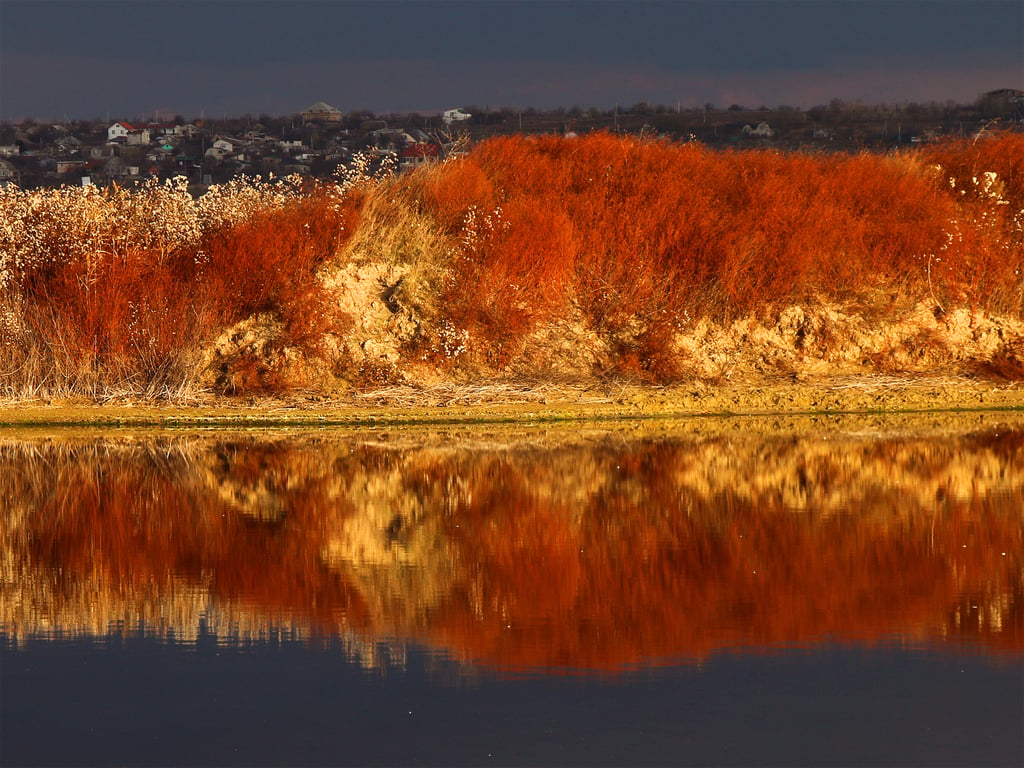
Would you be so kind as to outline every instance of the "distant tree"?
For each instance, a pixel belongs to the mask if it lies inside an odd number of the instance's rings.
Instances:
[[[367,110],[355,110],[347,115],[343,122],[343,126],[351,130],[356,130],[365,122],[376,120],[377,118],[376,114]]]
[[[310,166],[310,172],[312,176],[318,177],[322,178],[328,176],[334,171],[334,164],[328,164],[322,156],[318,155],[312,159]]]

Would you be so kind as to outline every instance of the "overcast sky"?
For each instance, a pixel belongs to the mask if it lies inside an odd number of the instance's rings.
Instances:
[[[125,118],[180,114],[186,117],[292,114],[321,99],[344,111],[431,112],[457,106],[517,107],[626,106],[639,102],[696,108],[704,103],[810,107],[837,98],[873,103],[940,100],[973,101],[980,93],[997,88],[1024,88],[1024,3],[1020,0],[661,0],[472,0],[464,3],[433,0],[0,0],[0,119]]]

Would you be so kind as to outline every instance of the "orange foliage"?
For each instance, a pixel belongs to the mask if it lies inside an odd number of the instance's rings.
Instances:
[[[101,252],[88,260],[72,260],[51,264],[49,268],[27,276],[22,319],[32,342],[49,344],[55,357],[54,366],[62,369],[84,389],[92,388],[91,374],[98,370],[112,371],[114,380],[136,377],[158,384],[166,377],[173,376],[176,355],[193,345],[197,336],[207,330],[200,315],[189,310],[190,299],[184,285],[176,282],[171,266],[148,252],[132,250],[124,254]]]
[[[303,198],[285,208],[257,213],[250,221],[208,234],[196,250],[179,255],[183,276],[199,281],[207,301],[217,308],[222,323],[230,323],[260,312],[271,312],[285,320],[290,342],[295,343],[314,337],[317,329],[308,327],[312,318],[322,313],[324,296],[317,290],[316,271],[334,253],[344,237],[344,225],[354,229],[354,215],[350,210],[347,222],[333,199],[315,196]]]
[[[575,304],[597,331],[621,341],[621,365],[660,380],[674,376],[664,348],[671,331],[699,313],[730,317],[814,298],[849,302],[879,289],[904,290],[948,304],[965,304],[1021,312],[1021,235],[1008,222],[1021,211],[1019,158],[1024,154],[1024,135],[1010,134],[979,142],[941,145],[918,155],[800,155],[768,151],[712,152],[700,147],[597,133],[584,138],[506,137],[483,142],[470,156],[432,170],[423,195],[424,206],[463,243],[442,303],[447,320],[479,341],[480,353],[501,364],[537,323],[567,313]],[[974,190],[969,200],[950,188],[948,173],[963,182],[969,169],[975,179],[985,169],[997,175],[1008,204]]]
[[[64,254],[59,243],[13,274],[23,338],[3,340],[27,351],[39,351],[49,369],[45,376],[45,385],[82,393],[138,381],[143,389],[188,381],[193,375],[191,356],[225,327],[256,312],[269,312],[284,323],[283,344],[311,350],[336,321],[326,310],[329,298],[315,275],[322,262],[333,254],[355,224],[360,199],[354,194],[341,203],[334,197],[312,191],[280,208],[256,212],[248,221],[209,230],[197,245],[183,246],[170,253],[120,243],[124,236],[115,229],[102,233],[97,247]]]

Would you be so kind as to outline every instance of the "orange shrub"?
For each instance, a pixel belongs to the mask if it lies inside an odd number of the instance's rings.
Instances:
[[[187,388],[196,377],[200,349],[226,326],[259,312],[270,313],[283,323],[282,344],[314,352],[325,331],[335,329],[340,319],[328,311],[328,297],[315,273],[354,226],[360,195],[342,197],[314,190],[301,194],[265,196],[253,206],[239,194],[233,211],[230,193],[220,204],[236,218],[200,223],[194,210],[201,204],[174,199],[177,190],[146,189],[137,198],[123,192],[42,192],[5,198],[13,223],[26,230],[20,240],[0,241],[0,294],[5,322],[0,327],[0,348],[7,363],[22,370],[23,386],[32,389],[75,394],[110,392],[169,393]],[[147,194],[165,207],[140,224],[137,209]]]
[[[214,310],[220,323],[226,325],[258,313],[269,312],[284,321],[287,344],[300,347],[314,343],[329,324],[325,295],[316,277],[318,269],[337,250],[345,235],[345,225],[354,228],[331,198],[314,194],[280,209],[261,212],[241,224],[212,232],[203,239],[196,250],[179,253],[179,265],[186,282],[195,281],[202,290],[204,299]]]
[[[412,185],[421,185],[421,192],[428,207],[437,221],[448,231],[457,232],[462,225],[470,208],[492,210],[494,203],[494,194],[491,182],[477,164],[462,161],[446,164],[444,173],[428,172],[413,175]]]
[[[881,288],[946,305],[966,304],[1019,313],[1021,292],[1020,160],[1024,139],[1010,135],[986,141],[943,145],[916,155],[804,155],[769,151],[711,152],[701,147],[598,133],[584,138],[506,137],[483,142],[469,157],[434,169],[424,185],[423,205],[449,229],[461,216],[461,247],[442,301],[445,321],[466,330],[476,352],[499,366],[509,362],[535,324],[578,307],[592,327],[614,343],[621,368],[660,379],[674,376],[667,347],[674,329],[700,313],[728,318],[819,298],[840,303],[865,299]],[[950,167],[958,179],[977,168],[995,169],[998,183],[981,171],[970,195],[959,195],[932,166]]]

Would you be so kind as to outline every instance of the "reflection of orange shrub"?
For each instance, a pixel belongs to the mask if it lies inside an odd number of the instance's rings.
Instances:
[[[156,454],[73,452],[59,459],[58,475],[42,479],[52,491],[33,501],[37,522],[30,549],[44,566],[43,579],[57,574],[57,589],[72,595],[84,580],[103,585],[109,592],[127,597],[166,587],[172,580],[181,587],[191,583],[209,591],[216,599],[266,615],[271,623],[283,614],[300,626],[327,633],[364,625],[367,610],[354,589],[321,563],[318,556],[324,530],[323,518],[346,504],[308,485],[290,496],[290,503],[281,516],[263,520],[240,512],[241,507],[196,482],[188,466],[167,461]],[[229,445],[220,451],[223,472],[238,473],[241,485],[277,476],[270,489],[280,491],[291,467],[290,456],[272,448],[252,451]]]
[[[26,588],[36,580],[70,599],[83,587],[128,597],[194,585],[218,604],[240,608],[269,625],[282,618],[317,632],[395,632],[507,670],[552,666],[611,670],[660,658],[701,658],[719,649],[842,640],[875,643],[894,636],[924,643],[960,638],[1018,654],[1024,646],[1022,561],[1024,557],[1024,487],[924,503],[894,483],[873,489],[852,486],[842,468],[873,462],[872,455],[901,457],[916,468],[898,477],[940,482],[958,452],[982,452],[994,474],[1019,464],[1024,436],[1003,430],[961,440],[928,453],[926,445],[898,440],[837,446],[833,470],[803,464],[811,480],[854,500],[850,510],[787,509],[774,489],[750,495],[726,484],[682,483],[679,478],[715,444],[666,441],[525,453],[479,450],[426,456],[418,451],[315,441],[297,447],[245,438],[208,444],[191,457],[160,449],[28,451],[26,464],[0,454],[4,491],[12,509],[34,510],[0,538],[12,562],[26,556]],[[359,503],[397,513],[399,538],[381,528],[378,541],[358,541],[379,553],[409,546],[410,559],[326,562],[324,553],[347,520],[357,518],[359,535],[373,536],[373,517],[360,517]],[[555,468],[586,464],[589,479],[577,488]],[[396,525],[387,514],[379,525]]]
[[[1024,642],[1019,620],[1021,583],[1013,569],[1023,551],[1020,519],[976,504],[965,504],[947,519],[928,516],[892,527],[877,519],[859,520],[852,515],[825,521],[762,509],[725,493],[715,501],[716,515],[693,499],[679,499],[667,510],[616,498],[595,502],[576,519],[569,509],[550,509],[536,526],[536,512],[528,511],[525,526],[508,510],[524,503],[513,497],[494,507],[486,496],[459,516],[460,551],[470,555],[484,600],[472,610],[455,601],[433,626],[433,641],[491,665],[512,669],[552,666],[611,669],[659,658],[702,657],[721,648],[819,642],[827,638],[874,643],[896,634],[925,642],[958,634],[1009,650],[1019,650]],[[998,632],[985,624],[985,604],[1001,592],[1013,594]],[[966,589],[982,605],[982,622],[951,624]],[[975,520],[968,533],[963,518]]]
[[[1022,588],[1019,567],[1024,550],[1024,487],[1007,496],[945,502],[945,510],[920,510],[894,486],[871,507],[824,518],[812,507],[799,514],[785,509],[769,495],[755,501],[723,487],[712,498],[679,488],[671,469],[692,462],[690,446],[659,444],[626,451],[608,451],[605,470],[628,481],[620,493],[607,489],[581,508],[540,499],[527,478],[505,464],[495,484],[469,494],[448,528],[473,572],[475,601],[451,601],[432,626],[432,641],[481,661],[510,669],[559,666],[612,669],[660,657],[701,657],[723,647],[813,643],[829,638],[874,643],[894,635],[923,642],[960,637],[1015,652],[1024,645],[1020,611]],[[969,443],[1014,460],[1020,453],[1020,433],[979,436]],[[849,478],[817,472],[816,477],[838,491]],[[864,447],[886,455],[895,446],[881,443]],[[927,461],[926,454],[909,454],[913,461]]]

